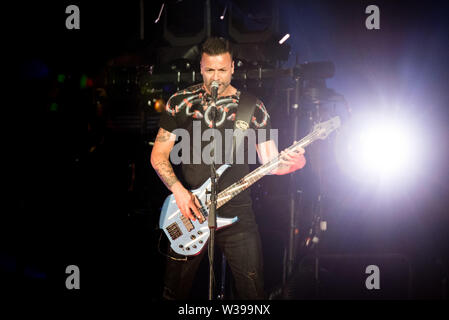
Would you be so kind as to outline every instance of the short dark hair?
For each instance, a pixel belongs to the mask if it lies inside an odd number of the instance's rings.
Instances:
[[[201,53],[200,58],[202,57],[203,53],[213,56],[220,55],[220,54],[229,53],[231,57],[231,61],[233,58],[233,50],[231,44],[227,39],[220,37],[209,37],[203,44],[201,48]]]

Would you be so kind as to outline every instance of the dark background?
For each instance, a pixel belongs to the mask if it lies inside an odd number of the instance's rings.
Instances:
[[[162,1],[145,2],[145,36],[140,38],[139,1],[114,2],[62,2],[52,4],[31,2],[4,6],[3,52],[5,92],[3,96],[4,146],[5,207],[1,215],[0,265],[2,289],[38,294],[77,295],[65,288],[65,267],[74,263],[81,269],[81,292],[119,296],[138,293],[154,301],[159,301],[164,259],[158,252],[158,222],[160,206],[168,193],[149,164],[151,149],[147,142],[154,140],[159,114],[146,102],[154,97],[166,98],[178,88],[189,84],[170,81],[158,85],[162,92],[152,95],[142,90],[150,88],[138,81],[148,78],[148,69],[153,66],[155,74],[176,73],[169,62],[185,53],[189,46],[172,46],[164,37],[164,20],[175,34],[186,37],[201,31],[200,14],[205,6],[202,1],[173,1],[165,3],[168,15],[155,24]],[[355,115],[369,111],[396,112],[412,115],[421,133],[412,162],[417,164],[408,176],[407,183],[385,191],[381,187],[352,178],[340,169],[334,153],[335,137],[307,150],[308,166],[294,179],[304,195],[298,218],[299,233],[295,276],[291,281],[291,298],[430,299],[447,299],[449,238],[447,163],[448,112],[447,1],[285,1],[279,2],[279,28],[261,43],[237,44],[242,48],[258,48],[255,54],[245,56],[268,68],[292,68],[297,63],[329,60],[335,64],[335,76],[326,80],[327,87],[345,96]],[[284,249],[287,245],[289,177],[269,177],[252,187],[253,199],[263,241],[267,293],[273,292],[281,284]],[[293,140],[285,88],[293,88],[293,80],[284,79],[248,82],[248,87],[264,101],[279,132],[279,148],[287,147]],[[318,250],[322,257],[322,292],[313,290],[313,251],[300,246],[312,222],[312,209],[317,196],[316,159],[319,150],[325,154],[322,216],[328,223],[328,231],[323,234]],[[232,20],[239,29],[257,33],[272,20],[271,2],[242,1],[234,4]],[[385,291],[367,293],[358,287],[366,277],[364,267],[376,263],[384,270]],[[229,20],[218,20],[229,1],[211,1],[211,34],[229,37]],[[81,30],[65,29],[65,8],[71,4],[80,6]],[[367,30],[365,8],[374,3],[380,8],[381,30]],[[193,295],[197,298],[207,298],[207,266],[203,267]],[[282,48],[275,42],[288,32],[291,37]],[[308,129],[305,113],[300,132],[305,135]],[[342,108],[336,112],[347,122],[347,112]],[[90,128],[86,137],[85,125],[86,115]],[[379,157],[389,157],[380,150]]]

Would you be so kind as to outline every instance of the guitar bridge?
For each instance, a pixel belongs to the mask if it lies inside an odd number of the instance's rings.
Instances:
[[[166,228],[166,229],[172,239],[173,241],[181,236],[182,236],[182,232],[179,227],[177,223],[176,222],[171,224]]]

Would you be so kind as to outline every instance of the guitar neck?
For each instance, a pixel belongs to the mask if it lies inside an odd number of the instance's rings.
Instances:
[[[217,204],[217,208],[219,208],[241,192],[248,188],[257,181],[275,169],[279,164],[281,160],[281,155],[279,155],[263,165],[259,167],[245,176],[241,179],[224,190],[218,194]],[[287,150],[292,150],[299,146],[303,148],[307,146],[317,139],[320,136],[316,133],[312,132],[299,141],[290,146]]]

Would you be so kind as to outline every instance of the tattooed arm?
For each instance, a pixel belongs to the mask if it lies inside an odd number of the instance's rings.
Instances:
[[[167,188],[172,191],[172,187],[178,180],[174,172],[169,160],[169,156],[175,142],[176,136],[170,132],[160,128],[156,137],[155,141],[151,155],[151,163],[153,167],[156,171],[158,175]]]
[[[174,145],[176,138],[174,134],[161,128],[160,128],[156,137],[151,156],[151,163],[160,178],[167,187],[173,194],[179,209],[183,215],[190,219],[195,220],[194,214],[198,217],[202,217],[198,209],[199,203],[195,196],[186,189],[183,186],[176,176],[170,163],[169,159],[170,153]]]

